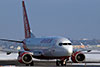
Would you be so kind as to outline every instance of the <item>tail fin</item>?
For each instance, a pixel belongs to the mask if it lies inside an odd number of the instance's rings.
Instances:
[[[23,14],[24,26],[25,34],[25,38],[29,38],[34,36],[31,36],[32,34],[30,30],[30,28],[28,18],[26,10],[24,1],[22,1],[23,10]]]

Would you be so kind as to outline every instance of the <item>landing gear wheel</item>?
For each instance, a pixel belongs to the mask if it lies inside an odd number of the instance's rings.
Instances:
[[[61,62],[61,66],[66,66],[66,60],[62,61]]]
[[[33,61],[29,64],[26,64],[26,66],[34,66],[34,62]]]
[[[67,66],[66,65],[67,60],[66,59],[64,60],[60,60],[58,61],[57,59],[56,64],[56,66],[61,66],[59,65],[63,66]]]
[[[56,64],[57,67],[58,65],[59,67],[60,63],[57,59]]]
[[[30,66],[34,66],[34,62],[32,61],[30,64]]]
[[[29,64],[26,64],[26,66],[29,66]]]

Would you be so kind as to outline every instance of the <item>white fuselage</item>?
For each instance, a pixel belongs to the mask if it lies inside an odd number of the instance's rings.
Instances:
[[[42,56],[50,58],[56,58],[54,59],[58,58],[71,56],[73,51],[73,48],[70,41],[68,39],[61,37],[46,37],[42,38],[30,38],[23,40],[27,43],[25,43],[28,49],[32,52],[33,52],[35,58],[36,57],[39,56],[37,57]],[[60,43],[64,43],[65,45],[62,44],[61,46]]]

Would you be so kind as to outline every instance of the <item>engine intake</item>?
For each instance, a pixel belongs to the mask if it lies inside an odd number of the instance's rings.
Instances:
[[[32,55],[31,54],[27,52],[22,52],[24,53],[19,53],[18,60],[20,63],[29,64],[32,62]]]
[[[76,52],[72,54],[71,59],[74,63],[80,63],[85,61],[85,55],[83,53],[79,52]]]

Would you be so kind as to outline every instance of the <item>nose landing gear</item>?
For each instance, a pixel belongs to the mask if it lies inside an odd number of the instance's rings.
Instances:
[[[57,60],[56,62],[56,66],[66,66],[66,64],[69,59],[65,59],[63,60]]]

